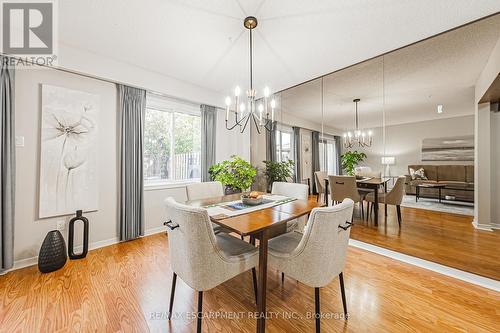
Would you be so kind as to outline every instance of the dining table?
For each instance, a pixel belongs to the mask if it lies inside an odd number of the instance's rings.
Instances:
[[[378,227],[378,212],[379,208],[378,203],[379,193],[379,188],[383,187],[385,193],[387,193],[387,184],[390,179],[388,178],[376,178],[365,177],[356,180],[358,190],[359,189],[363,189],[373,191],[374,195],[374,202],[378,204],[372,205],[374,206],[374,225]],[[324,178],[325,186],[325,205],[328,205],[328,195],[330,190],[329,185],[329,178]],[[384,205],[385,216],[387,216],[387,204]]]
[[[286,232],[287,222],[309,214],[314,208],[324,206],[324,203],[318,202],[316,196],[310,195],[307,200],[301,200],[290,198],[270,207],[265,207],[261,209],[254,210],[233,216],[228,216],[221,214],[210,216],[212,222],[242,237],[248,236],[255,241],[258,240],[259,255],[257,293],[257,323],[256,332],[261,333],[265,332],[266,308],[266,298],[268,251],[268,240]],[[240,200],[241,193],[199,200],[189,201],[185,203],[191,206],[207,208],[212,206]],[[260,195],[265,195],[266,193],[259,192]]]

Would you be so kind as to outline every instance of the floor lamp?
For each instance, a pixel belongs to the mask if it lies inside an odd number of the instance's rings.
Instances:
[[[386,166],[384,174],[384,177],[391,176],[390,171],[390,165],[394,165],[395,163],[395,157],[391,156],[386,156],[381,158],[381,164]]]

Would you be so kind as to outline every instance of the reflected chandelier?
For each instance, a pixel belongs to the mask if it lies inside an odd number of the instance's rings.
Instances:
[[[355,104],[355,128],[353,131],[349,131],[343,134],[343,145],[345,149],[350,149],[356,147],[371,147],[373,139],[373,131],[369,129],[366,133],[365,130],[360,130],[359,127],[358,104],[360,102],[360,98],[352,100]]]
[[[247,99],[240,101],[241,88],[238,85],[234,90],[234,100],[229,96],[225,98],[226,112],[225,119],[226,129],[231,130],[238,127],[242,134],[249,123],[253,122],[259,135],[263,129],[270,132],[274,130],[275,124],[275,114],[276,102],[274,98],[270,98],[270,90],[266,86],[263,91],[263,96],[257,107],[256,104],[257,91],[253,88],[253,45],[252,30],[257,27],[257,18],[250,16],[245,18],[243,23],[245,28],[249,30],[250,80],[250,88],[246,91]],[[229,117],[231,106],[235,113],[234,124],[229,125]]]

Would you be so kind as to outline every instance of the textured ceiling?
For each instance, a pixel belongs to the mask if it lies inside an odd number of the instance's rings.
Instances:
[[[64,46],[131,65],[215,91],[226,95],[238,82],[244,88],[248,81],[248,35],[241,24],[245,15],[255,15],[260,20],[255,35],[255,80],[257,88],[268,84],[275,92],[321,75],[347,66],[490,14],[500,11],[500,0],[420,0],[416,1],[388,0],[383,1],[363,0],[318,0],[312,1],[290,0],[211,0],[187,0],[183,1],[149,0],[65,0],[59,2],[60,41]]]
[[[281,101],[284,111],[298,117],[310,119],[320,123],[323,118],[326,125],[342,129],[352,128],[354,123],[354,98],[360,98],[360,125],[365,128],[382,126],[384,105],[383,95],[385,90],[385,116],[386,124],[404,123],[474,114],[474,85],[500,35],[500,14],[413,45],[326,76],[323,80],[324,98],[324,115],[321,114],[321,80],[315,80],[282,92]],[[437,104],[443,104],[445,111],[441,114],[437,113]]]

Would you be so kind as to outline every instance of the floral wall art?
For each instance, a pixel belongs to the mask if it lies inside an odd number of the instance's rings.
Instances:
[[[97,151],[97,121],[99,113],[99,96],[88,93],[50,85],[42,85],[42,123],[41,136],[39,218],[70,214],[74,214],[77,209],[88,211],[97,210],[98,206]]]

